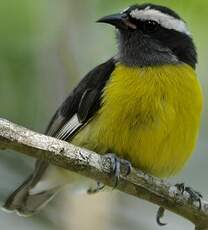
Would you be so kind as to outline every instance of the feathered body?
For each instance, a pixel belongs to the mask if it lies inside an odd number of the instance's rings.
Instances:
[[[104,17],[98,21],[114,25],[117,29],[117,36],[118,50],[117,55],[92,70],[83,78],[58,109],[49,124],[46,134],[92,150],[101,154],[114,153],[121,158],[128,160],[136,167],[150,174],[162,177],[167,177],[173,175],[180,170],[193,151],[195,145],[200,123],[200,117],[202,106],[202,98],[200,86],[195,71],[197,59],[197,53],[190,33],[184,21],[173,11],[166,7],[150,4],[134,5],[120,13]],[[42,161],[37,161],[34,172],[23,184],[10,195],[4,206],[6,210],[15,211],[21,215],[31,215],[42,207],[66,184],[81,184],[81,187],[86,186],[86,179],[80,181],[76,175]]]
[[[129,160],[134,166],[154,175],[161,176],[168,176],[173,175],[181,169],[185,162],[192,152],[195,145],[196,139],[198,133],[200,116],[202,105],[202,98],[200,86],[194,70],[186,64],[176,65],[166,65],[158,67],[134,68],[118,64],[107,83],[102,96],[102,106],[90,123],[81,131],[75,137],[72,141],[74,144],[88,148],[101,153],[114,152],[119,156]]]

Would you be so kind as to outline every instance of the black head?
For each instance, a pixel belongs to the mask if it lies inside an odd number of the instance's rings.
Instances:
[[[119,55],[120,61],[128,65],[147,66],[167,64],[177,64],[182,62],[187,64],[194,68],[197,61],[197,56],[195,47],[191,35],[186,26],[185,22],[181,19],[179,15],[169,8],[162,6],[150,4],[145,4],[141,5],[134,5],[120,13],[101,18],[98,22],[104,22],[115,26],[118,30],[117,34],[119,46]]]

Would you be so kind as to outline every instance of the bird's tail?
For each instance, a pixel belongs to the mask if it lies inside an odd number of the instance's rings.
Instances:
[[[34,214],[47,204],[50,201],[60,188],[60,186],[54,186],[43,190],[38,192],[32,192],[36,183],[34,183],[37,178],[34,178],[34,175],[31,175],[27,180],[9,196],[5,203],[3,207],[2,207],[4,211],[9,212],[15,212],[19,215],[24,216],[30,216]]]

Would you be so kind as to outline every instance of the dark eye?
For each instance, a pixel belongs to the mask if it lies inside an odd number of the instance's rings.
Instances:
[[[150,20],[146,20],[148,21],[144,21],[143,24],[143,28],[144,32],[149,33],[151,33],[156,32],[159,26],[159,25],[156,21]]]

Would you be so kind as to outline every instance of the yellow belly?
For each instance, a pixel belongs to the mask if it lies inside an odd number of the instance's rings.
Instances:
[[[73,139],[73,143],[95,151],[99,153],[112,152],[131,161],[132,165],[154,175],[162,177],[173,175],[180,170],[193,151],[198,133],[202,103],[202,98],[200,86],[193,69],[185,64],[178,66],[168,65],[160,67],[131,68],[118,64],[104,90],[101,108],[89,124]]]

